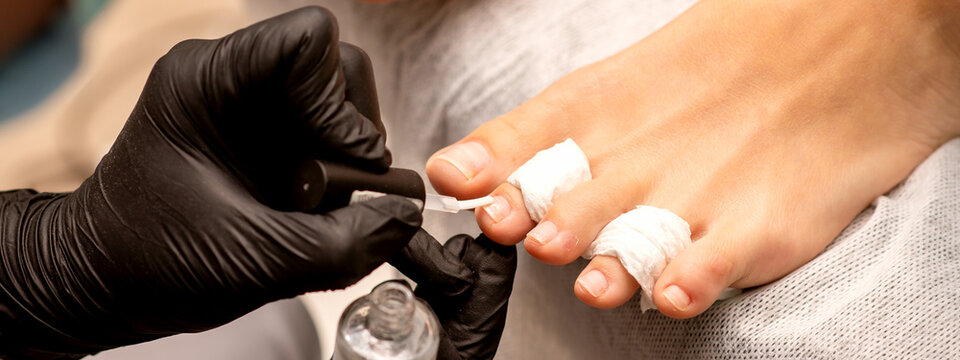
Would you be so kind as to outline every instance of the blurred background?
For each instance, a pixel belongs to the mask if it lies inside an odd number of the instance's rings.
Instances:
[[[272,14],[256,1],[229,0],[0,0],[0,155],[0,189],[32,188],[41,191],[72,191],[89,175],[109,148],[136,102],[153,63],[177,42],[192,38],[217,38]],[[337,321],[342,310],[354,299],[365,294],[382,280],[399,277],[393,268],[383,266],[358,284],[345,290],[309,294],[302,297],[316,323],[324,352],[324,358],[330,358]],[[285,0],[287,9],[295,1]]]

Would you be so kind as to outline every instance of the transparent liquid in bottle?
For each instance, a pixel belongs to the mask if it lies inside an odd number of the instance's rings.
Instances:
[[[376,286],[371,293],[354,301],[343,313],[338,326],[336,344],[333,360],[367,360],[406,359],[411,360],[436,359],[439,337],[439,322],[429,306],[416,298],[408,287],[396,281],[389,281]]]

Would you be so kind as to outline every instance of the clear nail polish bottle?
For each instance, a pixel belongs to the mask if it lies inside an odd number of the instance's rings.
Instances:
[[[391,359],[431,360],[436,359],[439,340],[439,322],[429,306],[416,298],[408,287],[396,281],[388,281],[377,286],[369,294],[358,299],[348,306],[341,317],[337,332],[336,345],[333,360],[368,360]]]

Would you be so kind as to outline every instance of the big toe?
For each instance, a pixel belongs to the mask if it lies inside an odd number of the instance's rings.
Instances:
[[[438,192],[460,198],[473,198],[483,196],[489,193],[506,180],[509,175],[539,151],[547,148],[569,137],[556,124],[555,117],[540,111],[530,111],[529,109],[538,107],[537,102],[533,101],[509,113],[489,121],[461,140],[433,154],[426,163],[426,172],[430,181]]]
[[[438,192],[455,196],[461,198],[473,198],[485,195],[492,180],[488,168],[491,164],[492,158],[486,144],[477,140],[469,141],[462,141],[442,149],[430,157],[426,164],[426,172],[433,186]]]

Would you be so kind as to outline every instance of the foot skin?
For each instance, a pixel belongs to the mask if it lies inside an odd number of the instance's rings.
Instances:
[[[941,18],[939,14],[959,14],[954,1],[855,1],[801,0],[775,2],[703,0],[659,32],[615,56],[569,74],[516,110],[486,123],[461,141],[434,154],[426,165],[429,178],[439,192],[465,199],[494,194],[496,203],[476,212],[480,228],[492,239],[505,245],[523,241],[528,253],[547,264],[566,264],[579,257],[605,224],[641,203],[667,209],[689,222],[695,241],[665,268],[653,290],[655,305],[665,314],[679,319],[698,315],[710,306],[725,287],[753,287],[778,279],[812,259],[869,203],[904,179],[934,149],[960,133],[960,65],[956,19]],[[569,137],[574,139],[588,156],[594,178],[558,198],[538,225],[528,217],[519,190],[503,181],[534,154]],[[606,309],[622,305],[639,287],[615,258],[595,257],[572,287],[582,302]]]

